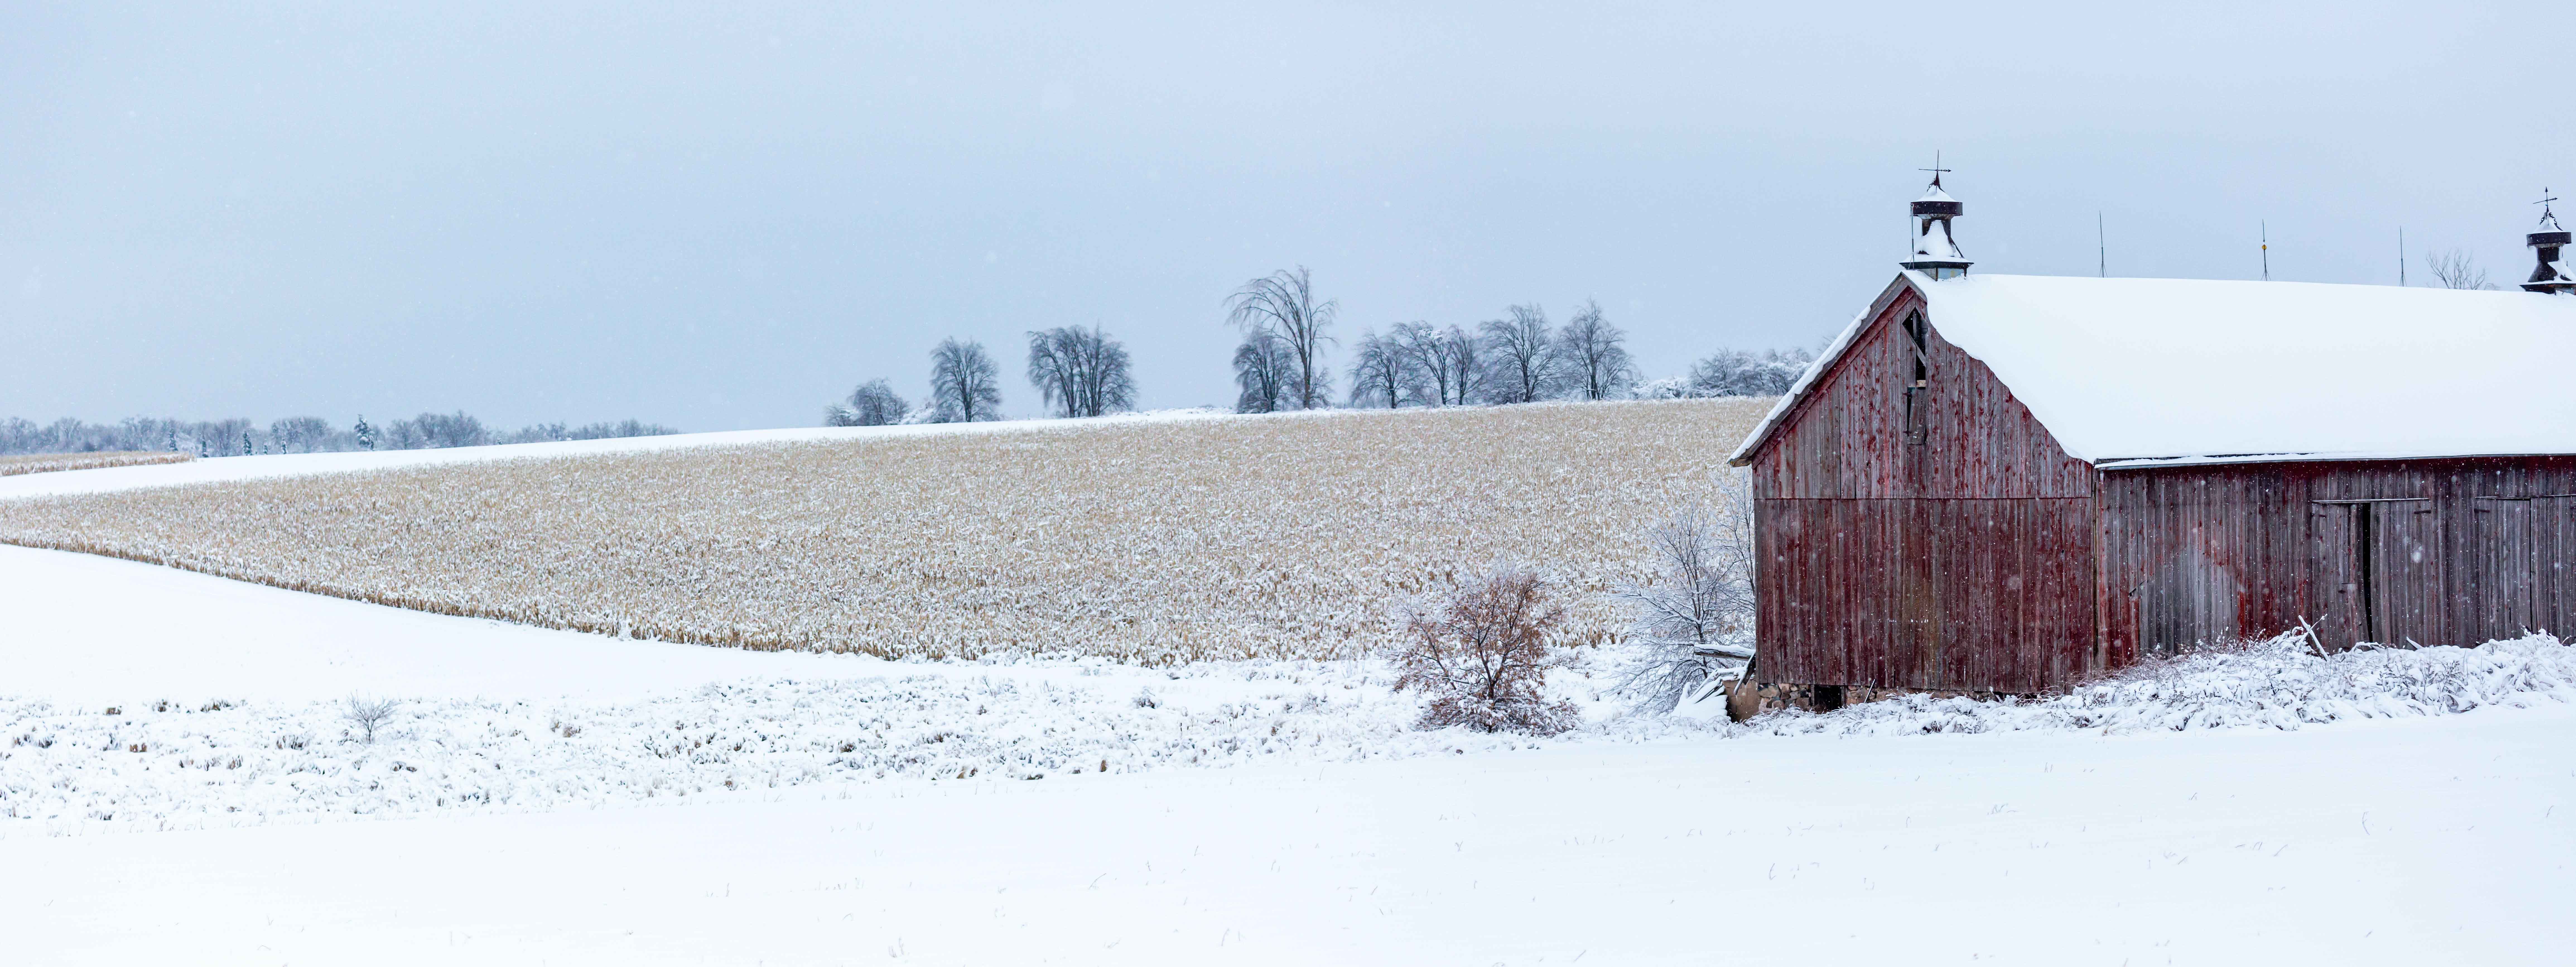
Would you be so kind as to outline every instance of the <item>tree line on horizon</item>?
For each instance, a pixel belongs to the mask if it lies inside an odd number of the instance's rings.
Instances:
[[[450,414],[426,413],[377,425],[360,416],[350,427],[339,427],[320,417],[302,416],[274,420],[264,428],[243,417],[200,422],[173,418],[131,417],[114,424],[89,423],[69,416],[44,425],[22,418],[0,418],[0,454],[69,453],[113,451],[162,451],[191,453],[201,457],[370,450],[403,450],[677,434],[677,429],[631,419],[574,426],[559,422],[531,424],[514,432],[493,431],[473,416],[460,411]]]
[[[1608,321],[1597,302],[1588,300],[1559,328],[1536,302],[1509,306],[1504,317],[1468,326],[1417,321],[1394,324],[1384,335],[1364,329],[1354,349],[1344,406],[1379,408],[1525,403],[1546,400],[1664,399],[1785,394],[1815,355],[1806,349],[1721,350],[1695,362],[1686,375],[1643,381],[1625,345],[1626,333]],[[1250,280],[1225,300],[1226,322],[1244,335],[1231,359],[1238,413],[1263,413],[1333,407],[1335,376],[1326,357],[1339,311],[1338,300],[1317,299],[1309,270],[1301,266]],[[999,420],[1000,367],[980,340],[944,339],[931,353],[930,393],[917,405],[900,396],[886,378],[871,379],[825,410],[825,426],[853,426]],[[1097,325],[1027,332],[1027,377],[1052,416],[1074,419],[1133,409],[1136,388],[1124,346]]]

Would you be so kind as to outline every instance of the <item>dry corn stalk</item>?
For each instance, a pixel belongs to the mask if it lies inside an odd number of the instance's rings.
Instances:
[[[770,444],[489,462],[0,502],[0,541],[135,559],[300,590],[428,611],[678,642],[940,659],[1043,654],[1099,656],[1147,665],[1220,658],[1344,656],[1386,640],[1395,604],[1501,557],[1537,563],[1575,592],[1598,592],[1647,573],[1641,529],[1680,503],[1717,500],[1713,471],[1768,405],[1767,399],[1545,405],[1101,425],[1069,421],[1009,432]],[[1605,640],[1624,624],[1610,606],[1585,593],[1563,630],[1571,640]]]

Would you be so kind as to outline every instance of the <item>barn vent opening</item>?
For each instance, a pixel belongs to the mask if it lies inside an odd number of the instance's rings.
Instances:
[[[1928,325],[1920,310],[1907,315],[1904,326],[1912,345],[1911,376],[1904,389],[1904,413],[1906,441],[1912,444],[1922,444],[1928,441]]]

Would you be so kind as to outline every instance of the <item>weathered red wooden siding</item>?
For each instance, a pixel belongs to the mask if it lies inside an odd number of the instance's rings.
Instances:
[[[1931,320],[1925,442],[1906,441],[1904,391],[1913,380],[1913,346],[1901,322],[1921,304],[1910,288],[1895,288],[1851,347],[1796,408],[1751,463],[1757,518],[1760,671],[1762,681],[1968,691],[2036,692],[2065,683],[2097,667],[2096,523],[2091,466],[2070,457],[1983,364],[1938,338],[1938,318]]]
[[[2115,664],[2205,641],[2269,636],[2308,620],[2333,647],[2373,638],[2388,644],[2472,644],[2529,630],[2563,631],[2576,620],[2576,456],[2437,460],[2289,463],[2109,471],[2103,475],[2102,518],[2106,639]]]

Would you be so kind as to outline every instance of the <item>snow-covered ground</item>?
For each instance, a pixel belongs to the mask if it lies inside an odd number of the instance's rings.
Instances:
[[[0,840],[0,939],[16,964],[725,964],[1790,964],[1894,961],[2027,964],[2557,964],[2575,940],[2576,710],[2561,706],[2319,728],[2122,735],[2039,733],[1570,746],[1392,762],[1163,771],[1026,781],[896,782],[716,795],[667,806]]]
[[[852,780],[1030,778],[1272,761],[1336,762],[1527,746],[1519,737],[1420,733],[1409,728],[1417,703],[1389,692],[1380,669],[1350,661],[1210,663],[1161,671],[1091,661],[907,664],[856,656],[744,651],[618,639],[416,612],[292,592],[112,559],[0,545],[0,613],[24,616],[0,646],[0,836],[219,827],[347,816],[648,803],[734,789],[790,787]],[[400,701],[372,742],[347,712],[351,696]],[[1709,727],[1642,720],[1603,728],[1623,740]],[[1576,676],[1573,697],[1607,708]]]
[[[825,679],[878,676],[900,666],[864,657],[802,653],[768,654],[597,636],[418,612],[278,589],[112,558],[0,545],[0,697],[35,698],[94,712],[110,706],[136,707],[163,700],[193,708],[214,700],[305,700],[361,694],[430,698],[533,700],[562,698],[623,699],[759,674]]]
[[[1551,741],[1411,731],[1412,704],[1364,665],[1227,663],[1168,672],[1078,663],[906,665],[842,656],[754,653],[616,640],[356,604],[113,560],[0,547],[0,785],[16,815],[0,825],[0,963],[1102,963],[1796,963],[1874,958],[2007,963],[2558,963],[2576,936],[2576,709],[2564,647],[2539,639],[2379,667],[2278,657],[2253,678],[2183,665],[2056,707],[1874,707],[1748,729],[1603,721]],[[352,692],[405,700],[371,746],[340,711]],[[2413,688],[2482,707],[2373,699]]]

